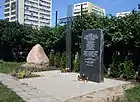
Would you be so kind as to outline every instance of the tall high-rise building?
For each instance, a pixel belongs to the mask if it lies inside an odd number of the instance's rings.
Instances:
[[[4,14],[5,16],[5,20],[7,20],[11,22],[15,22],[16,21],[20,23],[21,24],[30,25],[34,27],[40,27],[47,26],[51,26],[52,10],[52,0],[5,0],[5,10]]]
[[[105,16],[106,14],[105,9],[102,8],[93,4],[90,2],[84,2],[80,3],[74,4],[74,16],[81,15],[81,11],[82,9],[83,13],[91,13],[92,12],[97,14],[101,16]]]

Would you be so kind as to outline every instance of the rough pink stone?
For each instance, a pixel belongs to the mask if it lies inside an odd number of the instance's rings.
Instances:
[[[36,44],[38,45],[35,45],[29,53],[27,57],[27,63],[38,64],[48,64],[49,66],[49,60],[47,56],[44,51],[44,50],[40,44]]]

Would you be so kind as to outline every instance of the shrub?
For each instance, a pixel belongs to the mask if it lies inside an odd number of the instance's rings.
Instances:
[[[66,53],[62,53],[60,64],[61,69],[65,69],[66,67]]]
[[[34,77],[39,77],[41,75],[32,74],[31,71],[23,70],[15,71],[14,69],[12,73],[11,71],[11,75],[19,79],[29,78]]]
[[[122,73],[122,71],[119,66],[119,62],[115,63],[114,61],[110,66],[111,70],[110,72],[110,76],[116,78],[120,77]]]
[[[55,55],[52,53],[50,53],[49,58],[49,66],[54,66],[54,61]]]
[[[54,66],[59,67],[60,67],[60,63],[61,59],[60,53],[56,53],[54,59]]]
[[[132,61],[123,61],[125,62],[121,64],[123,72],[123,78],[126,79],[133,79],[135,77],[134,64],[133,65]]]
[[[73,61],[73,71],[75,72],[79,72],[80,70],[80,59],[78,57],[78,59]]]
[[[110,75],[111,77],[115,77],[116,78],[121,77],[125,79],[133,79],[135,77],[134,64],[133,65],[132,61],[129,61],[127,60],[122,63],[118,62],[119,63],[114,63],[110,65],[111,69],[111,74]]]

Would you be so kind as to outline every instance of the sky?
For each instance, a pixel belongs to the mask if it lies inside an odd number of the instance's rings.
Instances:
[[[110,14],[115,15],[117,12],[130,11],[133,9],[136,9],[138,4],[140,4],[140,0],[51,0],[53,1],[52,14],[52,23],[54,26],[55,22],[54,24],[55,20],[55,12],[58,11],[58,18],[61,18],[66,17],[67,13],[67,8],[68,6],[76,3],[88,1],[88,2],[92,2],[92,3],[105,9],[107,14]],[[0,9],[0,19],[3,19],[4,17],[4,0],[0,0],[0,5],[2,5],[2,7]]]

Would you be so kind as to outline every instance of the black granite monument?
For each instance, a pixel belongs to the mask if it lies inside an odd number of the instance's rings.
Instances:
[[[104,81],[103,70],[103,59],[104,43],[104,36],[102,30],[85,30],[82,35],[82,40],[81,51],[81,55],[80,72],[80,76],[84,76],[88,78],[89,81],[97,82],[99,83]]]

